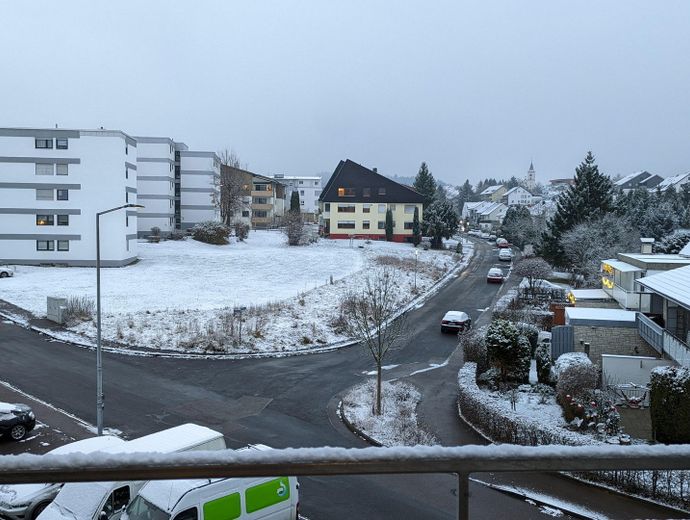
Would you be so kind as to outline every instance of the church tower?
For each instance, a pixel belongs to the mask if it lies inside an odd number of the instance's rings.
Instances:
[[[531,160],[529,169],[527,173],[526,186],[529,191],[533,191],[536,186],[536,173],[533,164]]]

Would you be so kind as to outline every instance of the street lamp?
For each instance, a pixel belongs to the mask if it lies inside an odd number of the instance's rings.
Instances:
[[[96,300],[97,312],[97,346],[96,353],[97,375],[97,434],[102,436],[103,428],[103,415],[104,403],[102,373],[101,327],[100,266],[100,216],[115,211],[126,208],[143,208],[143,205],[133,204],[126,204],[121,206],[96,213],[96,272],[97,296]]]
[[[419,252],[419,250],[415,248],[415,261],[414,280],[414,291],[416,294],[417,290],[417,286],[416,282],[417,274],[417,267]]]

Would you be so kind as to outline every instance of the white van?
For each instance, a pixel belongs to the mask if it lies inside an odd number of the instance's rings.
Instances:
[[[254,477],[252,478],[234,478],[150,481],[140,489],[138,494],[127,508],[120,520],[213,520],[226,519],[297,520],[299,516],[299,485],[295,477]],[[272,449],[264,445],[251,445],[238,451],[249,449],[266,450]]]
[[[130,481],[128,482],[103,482],[69,483],[65,484],[50,505],[38,516],[38,520],[117,520],[133,497],[146,482],[142,481]],[[172,453],[190,451],[227,449],[222,433],[194,424],[185,424],[129,441],[103,451],[110,453],[138,453],[142,452],[159,453]]]
[[[5,485],[0,486],[0,516],[14,520],[35,520],[38,516],[52,501],[64,485],[60,483],[47,483],[45,484],[27,484]],[[77,441],[55,448],[47,454],[90,453],[100,451],[105,451],[112,447],[125,444],[124,440],[114,436],[106,435]]]

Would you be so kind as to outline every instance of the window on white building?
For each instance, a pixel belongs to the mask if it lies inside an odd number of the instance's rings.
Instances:
[[[53,226],[54,224],[54,215],[41,215],[37,214],[36,217],[36,225],[39,226]]]
[[[68,139],[66,138],[56,138],[56,149],[68,149]]]
[[[36,243],[36,250],[39,251],[54,251],[54,241],[52,240],[37,240]]]
[[[54,190],[52,189],[36,189],[36,200],[54,200]]]
[[[385,221],[378,221],[378,229],[380,230],[385,229]]]
[[[52,149],[53,147],[53,139],[40,139],[36,138],[35,141],[35,148],[40,149]]]
[[[337,225],[338,229],[354,229],[355,227],[355,221],[351,221],[347,220],[349,221],[339,221]]]
[[[363,229],[370,229],[370,222],[369,220],[365,220],[364,222],[363,220]]]
[[[386,205],[384,204],[379,204],[378,207],[378,212],[381,213],[386,213]]]
[[[69,251],[69,241],[67,240],[58,240],[57,243],[57,250],[60,251]]]
[[[54,168],[53,164],[37,163],[35,165],[35,174],[38,175],[51,175],[51,177],[54,173]]]
[[[371,205],[366,203],[364,204],[363,205],[363,213],[370,213]]]
[[[405,213],[408,214],[413,214],[416,206],[414,205],[405,205],[404,210]]]
[[[57,192],[57,200],[61,201],[65,201],[69,200],[69,191],[66,189],[58,189]]]
[[[57,164],[56,167],[56,174],[59,175],[68,175],[68,164]]]
[[[303,196],[304,196],[305,192],[304,190],[300,190],[300,195]]]
[[[69,224],[69,215],[67,214],[58,214],[57,217],[57,225],[60,226],[68,226]]]

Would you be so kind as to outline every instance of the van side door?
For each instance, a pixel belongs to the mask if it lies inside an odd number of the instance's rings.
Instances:
[[[126,507],[129,504],[131,496],[129,485],[125,485],[114,490],[107,499],[101,512],[100,513],[100,518],[95,520],[118,520]]]

